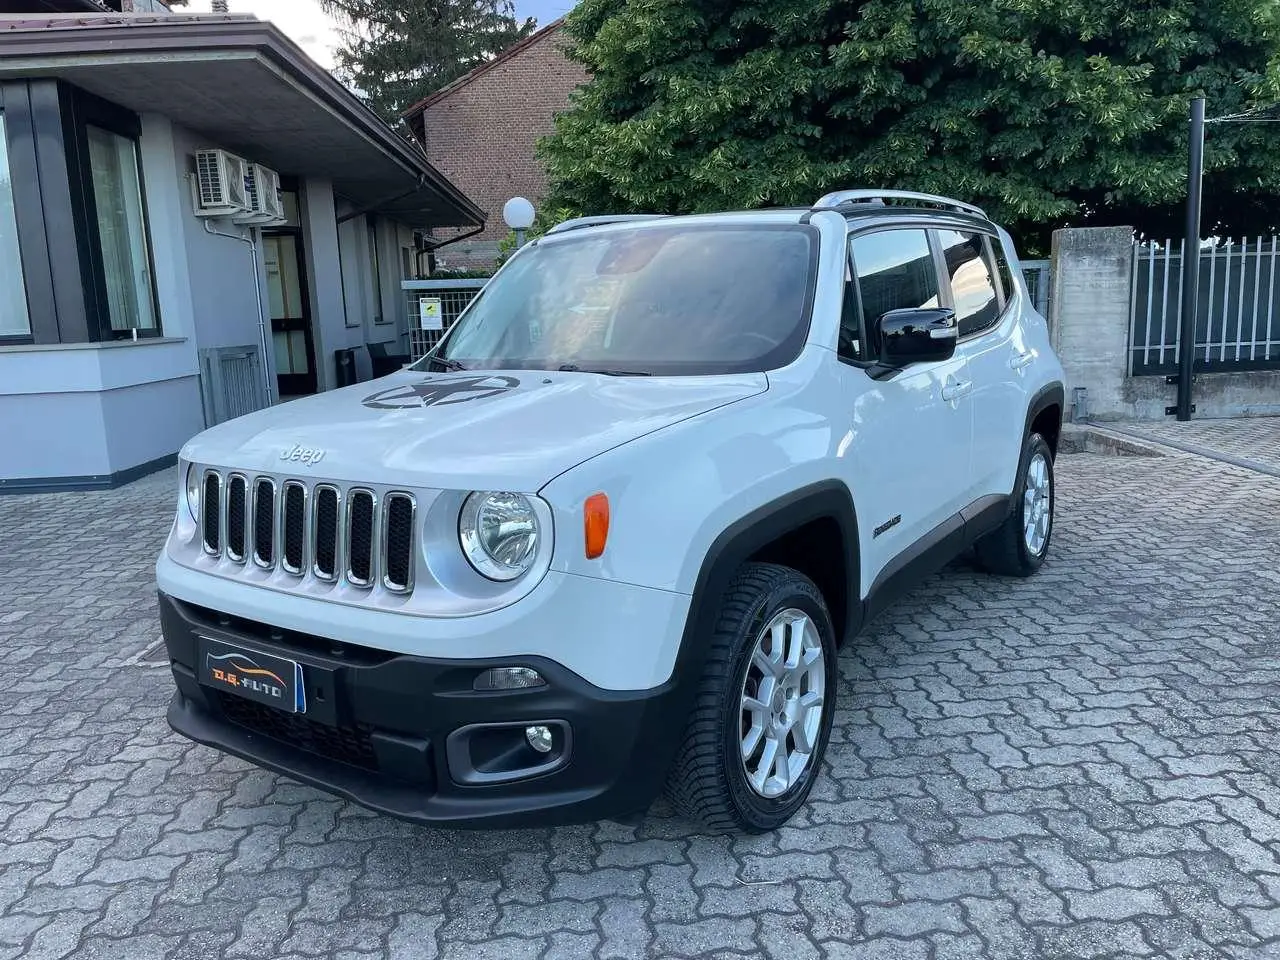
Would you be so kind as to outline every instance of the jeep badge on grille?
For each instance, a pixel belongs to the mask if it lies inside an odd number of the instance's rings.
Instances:
[[[313,465],[319,462],[324,456],[326,451],[321,448],[308,448],[296,445],[283,451],[280,456],[280,460],[300,462],[306,465]]]

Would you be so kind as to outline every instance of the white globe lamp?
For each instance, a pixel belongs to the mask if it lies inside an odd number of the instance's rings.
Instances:
[[[517,196],[510,199],[504,204],[502,213],[504,221],[516,234],[517,248],[524,244],[524,233],[533,224],[535,217],[535,210],[533,204],[526,198]]]

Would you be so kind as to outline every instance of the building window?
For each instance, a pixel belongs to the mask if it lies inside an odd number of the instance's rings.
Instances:
[[[4,114],[0,110],[0,277],[5,278],[0,284],[0,339],[30,336],[31,332],[19,246],[13,197],[13,186],[9,170]]]
[[[94,208],[111,338],[136,335],[157,335],[158,328],[136,142],[119,134],[89,124],[86,128]]]

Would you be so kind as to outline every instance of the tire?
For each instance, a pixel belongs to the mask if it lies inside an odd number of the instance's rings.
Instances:
[[[714,832],[766,832],[783,825],[805,802],[821,766],[832,724],[837,674],[835,633],[823,595],[809,579],[791,568],[769,564],[744,564],[726,591],[698,687],[688,726],[665,785],[667,796],[679,812]],[[792,657],[810,666],[788,672],[783,669],[794,643],[802,655]],[[775,756],[784,751],[793,762],[768,764],[764,755],[772,738]],[[750,735],[755,743],[749,758],[743,759],[744,740]],[[755,786],[749,774],[748,765],[755,767]],[[772,659],[781,650],[782,665]],[[748,702],[764,709],[747,709]]]
[[[989,572],[999,575],[1029,577],[1040,568],[1048,552],[1052,533],[1056,492],[1054,480],[1052,451],[1040,433],[1031,433],[1024,442],[1013,497],[1012,510],[1003,524],[993,532],[978,540],[975,546],[979,562]],[[1036,509],[1045,509],[1039,535],[1032,537],[1027,528],[1028,519]],[[1036,493],[1037,479],[1042,476],[1044,486]]]

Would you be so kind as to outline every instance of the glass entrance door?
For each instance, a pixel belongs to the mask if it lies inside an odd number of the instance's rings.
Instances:
[[[317,383],[310,313],[306,295],[305,268],[300,230],[282,228],[264,231],[263,242],[278,388],[281,397],[317,392]]]

